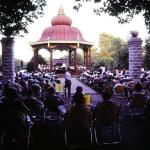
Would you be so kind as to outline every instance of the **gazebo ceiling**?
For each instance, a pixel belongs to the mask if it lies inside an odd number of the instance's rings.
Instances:
[[[51,23],[52,26],[45,28],[40,39],[36,42],[31,43],[30,46],[35,45],[47,43],[79,43],[89,45],[94,45],[90,42],[87,42],[83,37],[79,29],[71,26],[72,22],[72,20],[67,16],[65,14],[62,6],[60,6],[58,13],[58,15],[52,18]]]

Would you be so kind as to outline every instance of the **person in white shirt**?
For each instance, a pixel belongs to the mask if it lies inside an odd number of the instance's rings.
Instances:
[[[67,69],[64,75],[65,81],[65,97],[67,92],[68,96],[69,99],[71,95],[71,79],[72,77],[70,71],[69,73],[69,69]],[[66,92],[66,90],[67,90],[67,91]]]

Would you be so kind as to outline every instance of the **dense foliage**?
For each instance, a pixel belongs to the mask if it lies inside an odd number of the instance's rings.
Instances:
[[[92,67],[97,70],[101,67],[104,66],[110,69],[113,68],[124,69],[128,69],[128,51],[127,42],[126,42],[123,40],[110,34],[104,32],[100,34],[99,39],[99,46],[98,51],[95,49],[92,50]]]
[[[28,72],[30,72],[34,71],[34,57],[32,57],[32,58],[27,64],[26,68]],[[47,63],[45,59],[40,55],[38,55],[38,61],[40,65],[46,65]]]
[[[46,4],[45,0],[7,0],[0,0],[0,33],[6,37],[14,36],[23,34],[20,32],[26,33],[28,32],[27,27],[30,23],[33,23],[34,19],[36,19],[41,15],[43,15],[43,9]]]
[[[97,7],[95,8],[93,8],[94,13],[98,15],[101,15],[101,13],[105,13],[111,16],[114,16],[118,18],[119,19],[119,23],[127,23],[131,21],[134,16],[139,14],[142,13],[142,14],[145,19],[145,24],[150,34],[150,1],[148,0],[94,0],[94,3],[97,3]],[[73,0],[77,3],[76,4],[73,8],[77,10],[84,4],[82,3],[88,2],[92,2],[92,0]]]

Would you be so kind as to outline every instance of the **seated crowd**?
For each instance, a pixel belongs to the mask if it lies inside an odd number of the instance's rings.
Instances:
[[[146,110],[147,114],[150,114],[150,105],[149,101],[150,93],[150,89],[149,84],[143,85],[143,82],[134,83],[132,82],[133,85],[131,90],[131,81],[119,80],[114,80],[114,78],[103,74],[103,78],[99,77],[93,79],[92,81],[89,76],[91,84],[93,81],[93,88],[97,88],[101,92],[103,101],[99,102],[93,107],[89,106],[85,106],[84,100],[85,100],[82,87],[77,85],[76,91],[72,97],[69,107],[65,105],[65,100],[59,94],[55,92],[55,83],[53,79],[49,79],[40,77],[36,78],[32,78],[16,77],[15,83],[10,83],[9,81],[6,85],[1,85],[0,94],[1,92],[0,107],[0,117],[1,121],[0,130],[1,134],[4,133],[6,140],[2,143],[6,146],[15,138],[19,144],[24,150],[26,147],[25,137],[26,135],[26,128],[30,125],[38,122],[42,123],[45,118],[45,113],[49,112],[53,112],[58,115],[64,118],[64,121],[74,122],[73,125],[79,128],[76,130],[79,131],[81,127],[88,128],[92,128],[91,124],[97,125],[103,122],[105,125],[105,118],[113,118],[118,121],[118,117],[121,107],[120,103],[114,102],[112,98],[116,91],[117,86],[123,86],[124,90],[125,96],[128,100],[130,102],[136,94],[141,94],[145,96],[146,101]],[[66,112],[61,112],[59,106],[64,105],[66,108]],[[100,117],[99,114],[101,114],[105,111],[107,112],[104,116]]]

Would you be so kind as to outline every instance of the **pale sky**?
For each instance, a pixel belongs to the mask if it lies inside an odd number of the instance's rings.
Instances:
[[[129,23],[131,24],[118,24],[117,20],[118,19],[114,17],[110,17],[107,15],[96,16],[93,12],[93,7],[94,7],[92,3],[86,4],[77,12],[73,9],[73,4],[74,4],[73,0],[47,0],[48,4],[48,6],[44,9],[45,15],[34,22],[34,23],[30,25],[28,29],[29,33],[24,36],[24,38],[17,37],[15,41],[14,54],[15,58],[21,59],[25,61],[29,61],[32,57],[33,55],[32,50],[29,44],[29,42],[34,42],[38,40],[41,36],[43,31],[46,27],[51,26],[51,19],[55,16],[57,15],[60,5],[62,5],[64,9],[65,15],[66,15],[72,19],[72,26],[77,27],[81,32],[85,40],[89,41],[94,43],[95,47],[97,47],[98,43],[99,34],[103,32],[109,33],[117,37],[123,38],[123,39],[127,40],[130,36],[130,34],[129,34],[131,30],[137,30],[139,33],[139,38],[140,36],[143,40],[148,36],[147,34],[145,25],[142,16],[137,16]],[[40,53],[42,52],[44,56],[44,51],[42,50],[41,49]],[[55,57],[59,55],[58,54],[53,56]],[[97,5],[99,4],[98,2]]]

